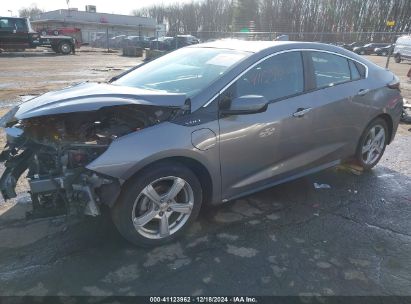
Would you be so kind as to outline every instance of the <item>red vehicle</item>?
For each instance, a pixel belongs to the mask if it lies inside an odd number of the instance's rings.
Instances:
[[[82,44],[82,36],[81,29],[72,27],[64,27],[60,28],[51,29],[47,28],[43,28],[38,30],[42,35],[52,35],[57,36],[61,35],[65,36],[69,36],[76,39],[75,40],[76,48],[79,48]]]

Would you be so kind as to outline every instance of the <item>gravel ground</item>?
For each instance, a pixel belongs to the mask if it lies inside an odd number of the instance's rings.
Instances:
[[[217,208],[203,208],[198,221],[184,238],[173,244],[152,249],[141,249],[133,247],[124,241],[113,228],[109,218],[85,219],[66,221],[65,217],[45,220],[23,221],[24,213],[30,207],[24,194],[25,182],[19,184],[19,202],[0,202],[0,295],[205,295],[209,294],[290,295],[411,295],[411,152],[411,125],[401,124],[395,140],[388,148],[379,165],[373,171],[357,176],[343,170],[332,169],[287,183],[226,204]],[[31,95],[66,86],[71,83],[86,80],[103,81],[127,68],[139,63],[138,59],[96,52],[80,52],[74,56],[61,56],[33,52],[24,56],[0,54],[0,82],[3,86],[0,97],[4,104],[18,100],[20,95]],[[392,62],[390,67],[396,74],[401,76],[404,96],[411,100],[411,86],[404,77],[410,64],[396,64]],[[331,189],[314,189],[314,182],[330,184]],[[371,60],[383,66],[385,57],[369,56]]]

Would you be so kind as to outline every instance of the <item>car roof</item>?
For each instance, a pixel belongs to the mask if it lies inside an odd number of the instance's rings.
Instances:
[[[333,52],[350,58],[368,65],[372,63],[363,57],[358,55],[339,46],[332,45],[323,43],[313,42],[289,41],[249,41],[234,39],[224,39],[210,42],[197,44],[186,47],[189,48],[211,48],[233,50],[247,52],[253,54],[252,57],[256,58],[263,57],[271,53],[280,51],[297,49],[302,50],[315,50]]]
[[[297,42],[291,41],[250,41],[235,39],[221,39],[223,40],[218,40],[210,42],[207,42],[191,46],[190,47],[214,48],[227,49],[242,51],[256,53],[261,51],[267,49],[278,46],[292,45]]]

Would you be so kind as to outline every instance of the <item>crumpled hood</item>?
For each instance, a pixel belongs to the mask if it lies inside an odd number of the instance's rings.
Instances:
[[[14,115],[17,120],[25,119],[33,117],[58,114],[98,110],[105,107],[134,104],[175,108],[185,108],[186,94],[177,94],[158,91],[154,91],[103,83],[82,83],[77,85],[57,91],[53,91],[34,98],[20,105]]]

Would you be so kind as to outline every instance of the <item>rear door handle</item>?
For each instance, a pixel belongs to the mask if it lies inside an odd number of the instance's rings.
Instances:
[[[313,108],[298,108],[296,112],[294,114],[293,112],[293,117],[302,117]]]
[[[367,94],[370,90],[368,89],[363,89],[359,90],[358,94],[359,96],[363,96]]]

